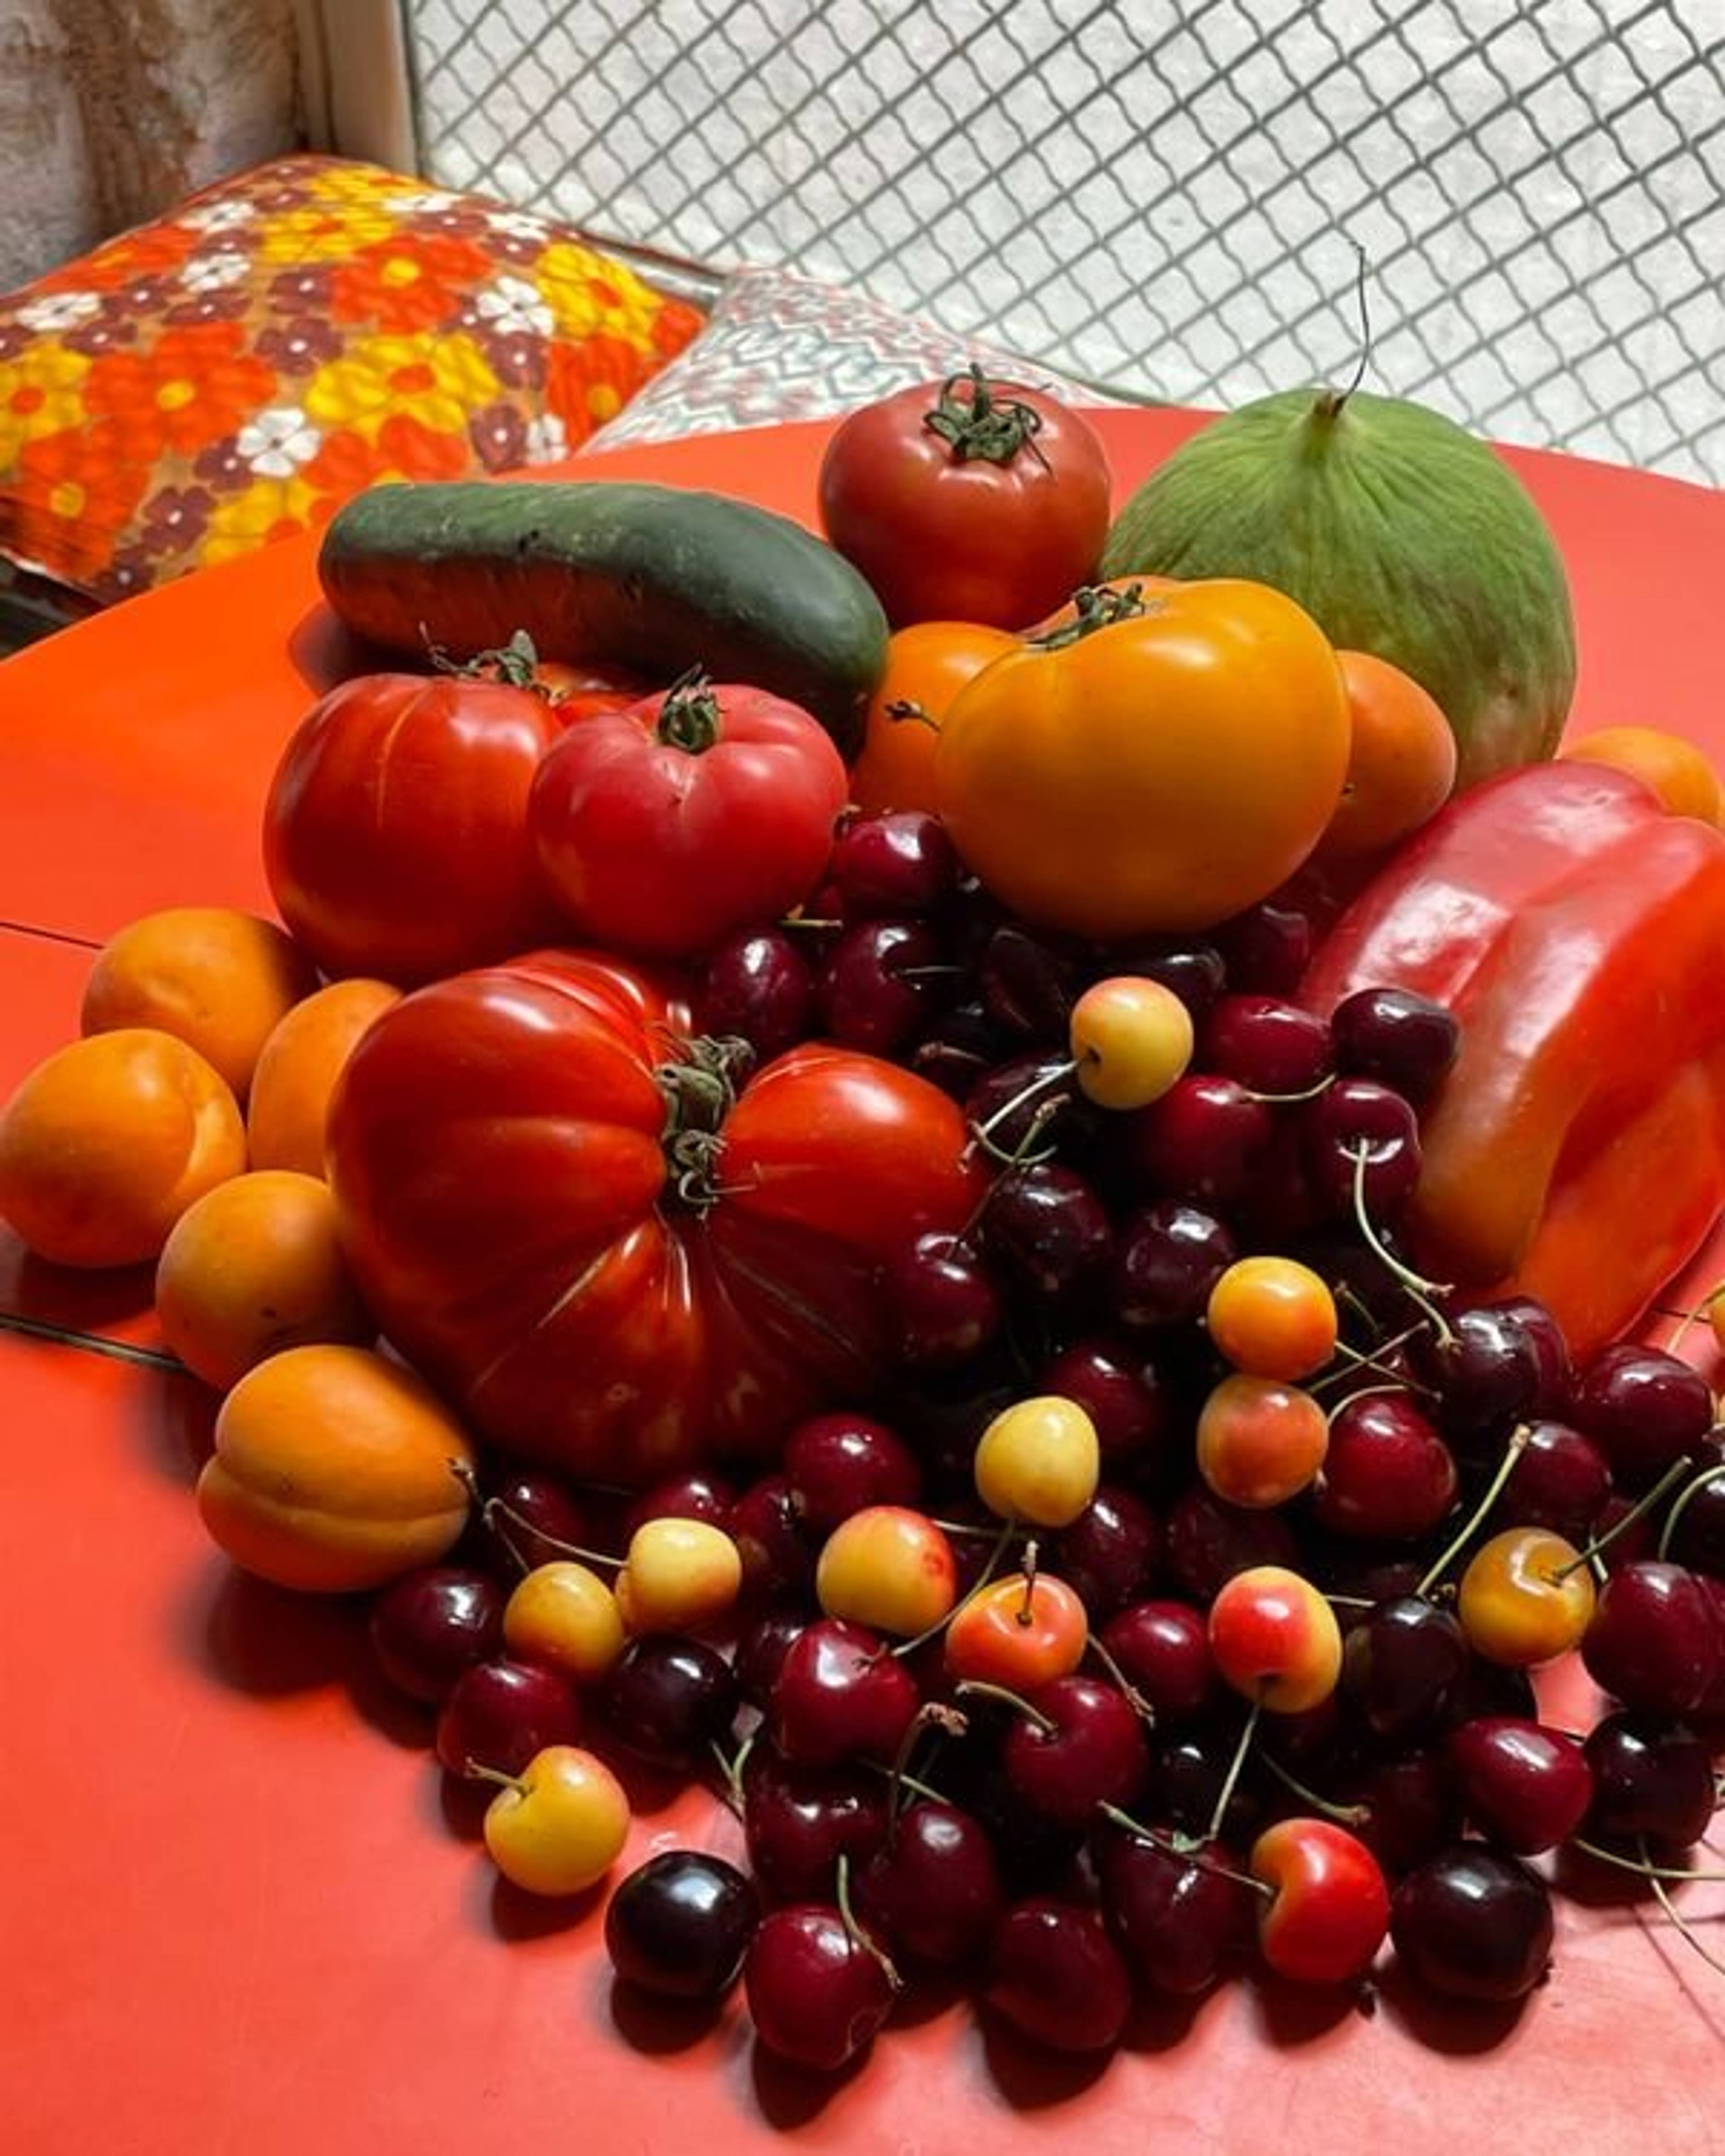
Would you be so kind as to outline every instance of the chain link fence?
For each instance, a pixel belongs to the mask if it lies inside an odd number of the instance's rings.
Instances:
[[[1725,0],[403,0],[424,172],[444,185],[486,188],[621,243],[722,273],[776,264],[846,285],[1124,395],[1214,407],[1353,370],[1360,347],[1355,265],[1363,254],[1372,335],[1368,387],[1420,398],[1494,437],[1725,483]]]

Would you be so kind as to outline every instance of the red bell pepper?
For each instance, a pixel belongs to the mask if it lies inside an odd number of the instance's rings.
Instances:
[[[1472,1296],[1524,1291],[1551,1306],[1579,1358],[1632,1328],[1661,1289],[1699,1250],[1725,1206],[1725,831],[1666,811],[1639,779],[1602,766],[1564,760],[1517,770],[1459,796],[1395,855],[1342,914],[1312,962],[1301,998],[1322,1012],[1359,987],[1391,984],[1429,995],[1453,1011],[1462,1029],[1458,1058],[1422,1120],[1424,1168],[1406,1227],[1420,1269]]]

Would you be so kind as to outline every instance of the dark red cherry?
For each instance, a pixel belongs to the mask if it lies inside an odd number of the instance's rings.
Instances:
[[[1415,993],[1391,986],[1363,988],[1344,998],[1331,1013],[1329,1023],[1336,1067],[1345,1075],[1372,1079],[1393,1089],[1417,1107],[1428,1101],[1454,1061],[1460,1045],[1460,1024],[1448,1008]]]
[[[1019,923],[1009,921],[994,929],[983,947],[976,969],[984,1006],[995,1019],[1026,1040],[1064,1046],[1072,1005],[1079,989],[1079,969],[1075,952],[1068,947]]]
[[[1094,970],[1099,974],[1122,974],[1153,980],[1170,989],[1183,1002],[1195,1021],[1201,1019],[1225,985],[1225,968],[1219,950],[1208,942],[1189,942],[1163,936],[1109,947],[1097,954]]]
[[[1541,1379],[1540,1358],[1521,1318],[1502,1305],[1482,1305],[1452,1312],[1443,1331],[1424,1331],[1409,1343],[1409,1358],[1418,1377],[1436,1392],[1439,1424],[1452,1437],[1474,1439],[1503,1437],[1532,1410]]]
[[[1096,1839],[1097,1867],[1105,1924],[1137,1981],[1153,1990],[1180,1997],[1197,1996],[1213,1987],[1250,1942],[1257,1897],[1240,1875],[1240,1865],[1215,1844],[1204,1843],[1181,1851],[1112,1827]]]
[[[1296,1110],[1302,1163],[1309,1186],[1318,1202],[1333,1215],[1351,1215],[1358,1200],[1373,1224],[1394,1219],[1413,1193],[1423,1163],[1416,1115],[1404,1097],[1373,1080],[1343,1077]]]
[[[972,1815],[947,1802],[917,1801],[896,1817],[886,1838],[852,1878],[852,1902],[863,1922],[895,1957],[937,1966],[968,1962],[983,1951],[1004,1908],[999,1866],[987,1831]]]
[[[709,1642],[668,1634],[631,1639],[602,1682],[598,1700],[608,1727],[624,1748],[652,1765],[680,1769],[706,1763],[713,1747],[726,1745],[742,1700],[732,1663]]]
[[[809,1529],[822,1537],[856,1512],[877,1505],[915,1507],[921,1500],[923,1472],[916,1455],[894,1430],[875,1418],[847,1410],[813,1415],[797,1425],[785,1441],[781,1460],[792,1497]]]
[[[1117,1612],[1148,1595],[1161,1564],[1162,1524],[1147,1504],[1132,1491],[1114,1483],[1102,1483],[1085,1510],[1055,1538],[1053,1567],[1084,1602],[1093,1630],[1100,1627]]]
[[[1632,1491],[1645,1488],[1675,1462],[1699,1448],[1713,1426],[1712,1396],[1707,1381],[1696,1368],[1666,1351],[1632,1342],[1617,1342],[1602,1350],[1574,1383],[1570,1412],[1574,1422],[1601,1447],[1616,1481]]]
[[[1048,1896],[1034,1896],[1014,1905],[997,1927],[989,1952],[983,1991],[984,2003],[1019,2035],[1059,2053],[1084,2054],[1107,2051],[1119,2041],[1131,2010],[1132,1987],[1127,1967],[1096,1911]]]
[[[1297,1537],[1288,1517],[1281,1511],[1250,1509],[1230,1504],[1196,1481],[1174,1499],[1166,1512],[1164,1557],[1168,1579],[1180,1594],[1206,1607],[1225,1580],[1249,1567],[1271,1563],[1296,1570],[1300,1563]]]
[[[1383,1542],[1416,1540],[1442,1522],[1455,1501],[1459,1478],[1455,1455],[1410,1393],[1366,1389],[1339,1404],[1331,1416],[1327,1450],[1312,1498],[1313,1516],[1323,1527],[1337,1534]]]
[[[452,1774],[470,1777],[478,1768],[506,1775],[520,1775],[536,1753],[548,1746],[577,1743],[583,1718],[577,1695],[562,1677],[547,1670],[499,1656],[470,1666],[458,1677],[444,1700],[436,1724],[435,1750],[439,1763]]]
[[[885,1290],[897,1324],[899,1350],[905,1362],[917,1369],[940,1370],[959,1368],[991,1343],[999,1334],[1004,1314],[1000,1293],[972,1239],[948,1231],[932,1230],[923,1234],[888,1263],[884,1274]]]
[[[862,1938],[833,1904],[806,1902],[771,1912],[758,1923],[742,1964],[745,1996],[757,2039],[768,2051],[796,2065],[820,2072],[836,2072],[867,2048],[892,2010],[896,1987],[879,1950]]]
[[[835,1042],[891,1059],[905,1051],[954,992],[954,970],[941,935],[929,922],[913,919],[867,918],[843,929],[822,962],[815,983],[816,1002],[823,1031]]]
[[[834,1894],[840,1858],[854,1868],[865,1863],[885,1840],[889,1824],[890,1790],[886,1779],[856,1763],[831,1768],[809,1767],[784,1760],[768,1745],[757,1742],[747,1754],[742,1774],[742,1816],[750,1867],[763,1893],[777,1903],[826,1898]]]
[[[1227,1696],[1211,1654],[1204,1610],[1192,1603],[1153,1597],[1136,1603],[1110,1619],[1101,1629],[1101,1643],[1124,1678],[1143,1701],[1159,1730],[1198,1719],[1214,1712]]]
[[[1118,1231],[1111,1264],[1108,1298],[1115,1313],[1127,1327],[1152,1328],[1192,1322],[1201,1317],[1216,1281],[1240,1254],[1232,1230],[1213,1214],[1186,1200],[1169,1199],[1143,1206],[1127,1215]]]
[[[1701,1840],[1712,1819],[1717,1797],[1710,1748],[1687,1725],[1677,1721],[1624,1712],[1609,1713],[1589,1732],[1584,1745],[1594,1779],[1594,1799],[1584,1825],[1589,1838],[1633,1843],[1642,1838],[1671,1850],[1686,1850]]]
[[[1042,1297],[1064,1295],[1101,1275],[1112,1252],[1112,1230],[1106,1209],[1091,1183],[1076,1170],[1055,1160],[1005,1170],[992,1192],[982,1216],[981,1234],[987,1256],[1003,1278]]]
[[[618,1978],[655,1994],[680,1999],[717,1999],[736,1980],[760,1914],[758,1897],[752,1881],[722,1857],[691,1849],[673,1849],[652,1856],[620,1881],[605,1907],[604,1943]]]
[[[745,1601],[756,1606],[802,1595],[812,1588],[818,1553],[817,1541],[805,1530],[800,1511],[787,1477],[780,1471],[761,1476],[741,1491],[732,1509],[729,1530],[738,1548],[742,1570],[742,1594]]]
[[[1466,1807],[1476,1826],[1497,1845],[1518,1855],[1531,1856],[1556,1848],[1579,1829],[1594,1800],[1594,1776],[1582,1739],[1570,1732],[1521,1717],[1480,1717],[1451,1729],[1445,1741],[1446,1756]]]
[[[1255,1093],[1275,1096],[1305,1093],[1329,1075],[1332,1065],[1330,1028],[1322,1018],[1281,998],[1267,993],[1233,991],[1219,996],[1205,1014],[1199,1033],[1196,1060],[1201,1068],[1235,1080]]]
[[[1692,1474],[1673,1495],[1667,1517],[1670,1522],[1667,1553],[1672,1559],[1718,1578],[1725,1578],[1725,1438],[1716,1433],[1695,1450]]]
[[[1725,1666],[1725,1638],[1720,1632],[1715,1605],[1699,1575],[1677,1564],[1650,1558],[1620,1564],[1606,1578],[1580,1645],[1583,1662],[1597,1685],[1625,1707],[1658,1715],[1686,1716],[1698,1712],[1712,1694]]]
[[[803,1763],[832,1766],[860,1758],[891,1763],[920,1703],[916,1683],[901,1659],[892,1655],[881,1638],[870,1629],[845,1620],[824,1617],[808,1626],[788,1646],[773,1693],[768,1719],[773,1741],[784,1758]]]
[[[522,1468],[486,1486],[475,1529],[485,1560],[510,1581],[549,1559],[567,1557],[576,1549],[591,1546],[591,1527],[588,1512],[557,1478],[542,1471]]]
[[[661,1518],[697,1520],[728,1530],[737,1492],[730,1482],[705,1469],[690,1469],[654,1483],[631,1502],[623,1517],[620,1536],[625,1540],[646,1522]]]
[[[1435,1725],[1469,1670],[1471,1658],[1466,1636],[1454,1613],[1411,1593],[1383,1600],[1347,1630],[1339,1686],[1347,1701],[1378,1737],[1399,1741]]]
[[[919,916],[936,911],[956,891],[960,870],[957,857],[940,818],[926,810],[896,810],[855,817],[841,829],[835,839],[828,869],[829,880],[842,895],[848,920],[873,914]]]
[[[368,1633],[378,1666],[389,1681],[409,1697],[427,1703],[440,1703],[465,1670],[498,1654],[502,1645],[502,1615],[507,1592],[493,1574],[456,1565],[429,1565],[414,1568],[382,1589],[371,1605]]]
[[[1480,1842],[1463,1840],[1436,1855],[1399,1881],[1392,1892],[1390,1937],[1398,1959],[1421,1985],[1445,1995],[1476,2001],[1504,2003],[1522,1997],[1543,1979],[1549,1966],[1554,1928],[1550,1894],[1541,1877],[1517,1857]]]
[[[1058,1825],[1089,1826],[1101,1805],[1128,1806],[1142,1787],[1149,1766],[1142,1721],[1117,1685],[1076,1672],[1038,1686],[1028,1702],[1031,1711],[1018,1717],[1006,1736],[1002,1752],[1002,1768],[1017,1790],[1041,1816]]]
[[[1233,989],[1289,997],[1294,993],[1310,963],[1317,938],[1312,916],[1301,906],[1271,896],[1237,914],[1215,931],[1214,941],[1223,957],[1229,986]]]
[[[1163,1381],[1144,1348],[1132,1342],[1108,1333],[1086,1333],[1065,1348],[1042,1368],[1037,1387],[1043,1394],[1063,1397],[1082,1407],[1091,1419],[1105,1462],[1142,1467],[1172,1449],[1182,1424],[1181,1411],[1173,1389]]]
[[[1612,1494],[1611,1474],[1603,1452],[1593,1440],[1566,1422],[1543,1417],[1526,1425],[1524,1445],[1504,1486],[1501,1502],[1503,1517],[1519,1524],[1546,1527],[1580,1545],[1590,1538]]]
[[[1250,1195],[1275,1127],[1271,1107],[1232,1079],[1189,1071],[1154,1102],[1123,1117],[1127,1157],[1136,1185],[1147,1198],[1178,1198],[1222,1215]]]
[[[691,999],[696,1030],[704,1034],[745,1040],[761,1061],[768,1060],[808,1037],[813,1029],[815,1004],[814,973],[803,948],[783,929],[762,928],[732,935],[710,952],[697,972]]]

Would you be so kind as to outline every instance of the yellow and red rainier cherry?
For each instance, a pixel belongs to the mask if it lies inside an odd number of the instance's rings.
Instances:
[[[630,1537],[624,1563],[612,1587],[625,1627],[631,1634],[700,1632],[726,1617],[735,1605],[742,1579],[742,1558],[736,1542],[719,1527],[704,1520],[665,1516],[644,1521]]]
[[[1127,1111],[1145,1107],[1163,1096],[1184,1074],[1191,1061],[1194,1045],[1192,1018],[1185,1003],[1166,984],[1137,975],[1106,977],[1084,990],[1075,1001],[1069,1022],[1069,1042],[1077,1085],[1089,1099],[1105,1109]]]
[[[1337,1620],[1327,1600],[1309,1581],[1285,1566],[1262,1563],[1236,1573],[1217,1589],[1208,1615],[1208,1635],[1212,1656],[1222,1677],[1240,1694],[1270,1712],[1296,1715],[1322,1703],[1334,1691],[1341,1669],[1342,1643]]]
[[[589,1566],[576,1559],[552,1558],[535,1566],[516,1584],[503,1609],[502,1626],[505,1645],[511,1656],[553,1670],[578,1687],[598,1681],[619,1658],[628,1640],[623,1615],[609,1584]]]
[[[1082,1599],[1067,1582],[1049,1573],[1019,1573],[993,1580],[968,1596],[953,1614],[944,1636],[943,1652],[947,1667],[960,1679],[993,1683],[1024,1694],[1078,1669],[1089,1640],[1089,1617]]]
[[[1259,1911],[1258,1937],[1264,1959],[1276,1973],[1300,1984],[1325,1985],[1348,1983],[1364,1974],[1388,1935],[1391,1911],[1389,1887],[1378,1861],[1364,1843],[1339,1824],[1321,1818],[1292,1817],[1278,1820],[1258,1836],[1249,1856],[1250,1874],[1271,1890]]]
[[[978,1493],[996,1517],[1040,1528],[1069,1527],[1093,1500],[1100,1478],[1100,1445],[1095,1424],[1083,1406],[1060,1395],[1048,1394],[1023,1399],[999,1412],[986,1427],[977,1445],[972,1470]]]
[[[1322,1370],[1335,1353],[1338,1327],[1334,1295],[1321,1276],[1299,1260],[1271,1254],[1237,1259],[1224,1270],[1209,1292],[1204,1322],[1217,1348],[1235,1368],[1257,1377],[1296,1382]]]
[[[827,1616],[845,1619],[899,1637],[917,1636],[941,1625],[957,1599],[957,1567],[951,1543],[944,1530],[925,1515],[907,1506],[878,1504],[862,1507],[833,1529],[822,1546],[816,1568],[815,1597]]]
[[[1579,1644],[1594,1611],[1596,1591],[1590,1566],[1572,1543],[1550,1529],[1526,1525],[1506,1529],[1479,1547],[1463,1572],[1457,1594],[1456,1614],[1473,1650],[1489,1661],[1517,1667],[1535,1667],[1554,1660]]]
[[[485,1815],[482,1834],[489,1853],[506,1879],[528,1893],[551,1897],[572,1896],[593,1887],[608,1872],[626,1845],[632,1816],[626,1792],[613,1771],[595,1754],[578,1745],[556,1744],[540,1749],[516,1776],[486,1772],[479,1778],[501,1784]]]
[[[1236,1373],[1219,1380],[1206,1398],[1198,1415],[1195,1460],[1200,1474],[1213,1492],[1228,1502],[1255,1510],[1279,1506],[1312,1485],[1327,1457],[1330,1425],[1323,1406],[1309,1391],[1274,1378]]]

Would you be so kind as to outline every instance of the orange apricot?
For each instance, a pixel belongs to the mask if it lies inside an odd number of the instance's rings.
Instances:
[[[1348,861],[1382,852],[1406,837],[1437,812],[1454,789],[1458,754],[1456,739],[1440,706],[1420,682],[1398,667],[1371,653],[1337,649],[1350,717],[1350,752],[1343,791],[1313,855],[1318,861]]]
[[[258,1056],[246,1108],[249,1157],[254,1168],[290,1169],[320,1177],[325,1173],[325,1132],[331,1096],[350,1053],[375,1018],[400,998],[400,990],[380,981],[356,977],[334,982],[305,998],[280,1019]]]
[[[370,1342],[377,1333],[346,1263],[337,1234],[333,1199],[323,1180],[294,1171],[264,1169],[239,1174],[208,1191],[182,1215],[169,1235],[157,1265],[155,1307],[166,1344],[193,1373],[216,1389],[226,1391],[252,1368],[285,1348],[314,1342]]]
[[[116,1267],[155,1260],[180,1215],[208,1190],[244,1171],[247,1164],[244,1121],[231,1089],[207,1060],[182,1040],[155,1028],[127,1028],[80,1039],[52,1053],[28,1074],[0,1113],[0,1213],[33,1250],[54,1263],[85,1268]]]
[[[471,1466],[472,1447],[460,1424],[423,1378],[381,1353],[357,1346],[315,1344],[288,1348],[253,1368],[228,1391],[216,1419],[213,1452],[201,1472],[196,1494],[200,1517],[217,1545],[240,1568],[280,1586],[305,1591],[343,1593],[370,1589],[448,1553],[469,1516],[469,1496],[460,1471]]]
[[[1562,758],[1598,762],[1629,772],[1648,785],[1670,812],[1725,825],[1725,781],[1705,751],[1691,741],[1654,727],[1627,724],[1594,730],[1561,744],[1558,752]]]
[[[88,1034],[132,1027],[153,1027],[173,1034],[199,1050],[244,1102],[259,1050],[285,1011],[318,985],[313,962],[277,923],[235,908],[183,906],[147,913],[121,929],[97,953],[84,992],[80,1031]]]

